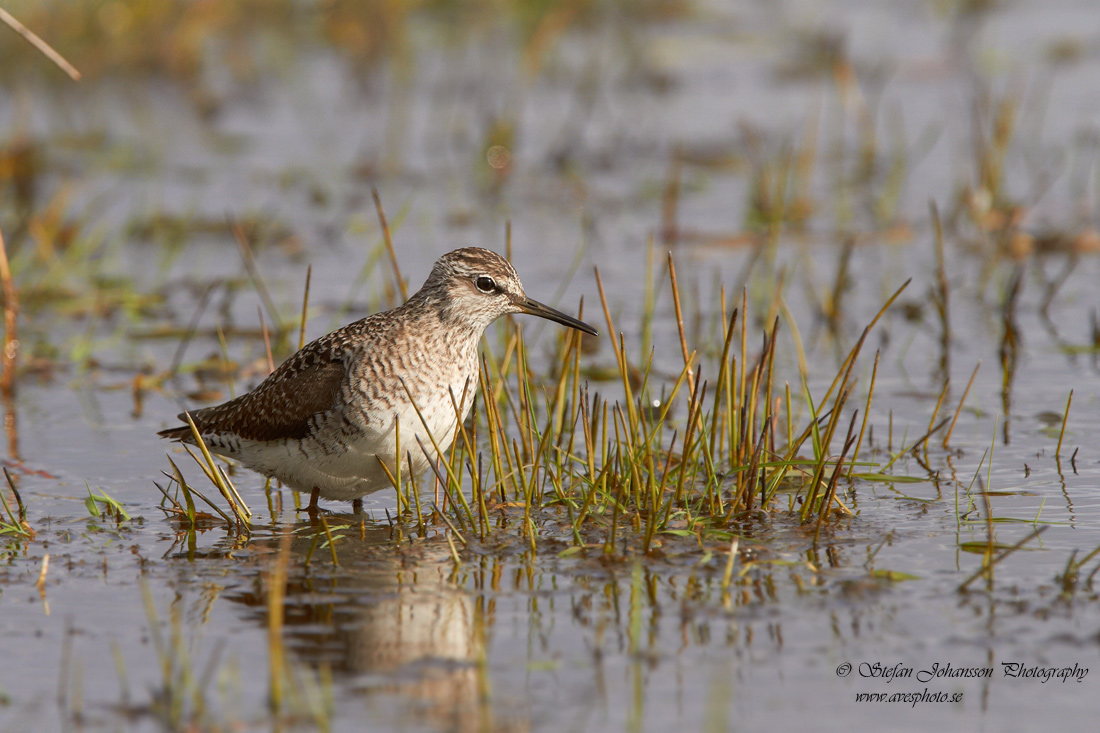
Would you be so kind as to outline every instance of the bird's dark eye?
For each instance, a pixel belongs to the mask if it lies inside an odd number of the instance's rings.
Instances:
[[[483,293],[493,293],[497,288],[495,281],[490,277],[486,275],[481,275],[476,278],[475,283],[476,287]]]

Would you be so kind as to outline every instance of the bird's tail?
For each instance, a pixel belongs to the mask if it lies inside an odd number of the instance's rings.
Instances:
[[[157,433],[159,437],[177,441],[188,442],[194,442],[193,434],[190,426],[186,425],[160,431]]]

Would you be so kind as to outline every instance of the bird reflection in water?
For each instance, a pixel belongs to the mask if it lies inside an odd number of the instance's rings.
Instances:
[[[403,721],[445,730],[507,730],[515,727],[494,722],[488,706],[488,673],[484,663],[484,617],[471,595],[457,586],[453,577],[454,566],[448,545],[443,538],[395,546],[387,526],[367,526],[365,541],[353,536],[336,543],[340,566],[333,566],[329,549],[314,547],[309,564],[305,562],[315,541],[310,533],[294,535],[290,545],[285,602],[284,637],[288,650],[300,661],[315,667],[325,665],[350,688],[366,694],[372,715],[394,713]],[[252,589],[226,597],[249,608],[246,618],[266,627],[269,619],[264,580],[257,576]],[[279,552],[279,539],[255,542]],[[355,525],[342,533],[359,534]]]

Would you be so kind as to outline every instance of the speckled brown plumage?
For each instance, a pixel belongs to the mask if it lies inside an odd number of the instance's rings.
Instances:
[[[434,456],[424,422],[442,451],[450,445],[455,424],[468,413],[477,379],[478,343],[488,324],[506,313],[529,313],[595,334],[593,328],[526,297],[518,276],[508,262],[488,249],[462,248],[439,258],[422,288],[400,307],[359,320],[306,345],[250,392],[220,405],[188,412],[210,450],[232,458],[299,491],[311,491],[311,510],[315,510],[317,497],[350,500],[390,485],[380,460],[393,471],[398,460],[412,462],[414,471],[423,470]],[[161,430],[161,437],[194,443],[189,425]],[[450,395],[465,407],[457,416]]]

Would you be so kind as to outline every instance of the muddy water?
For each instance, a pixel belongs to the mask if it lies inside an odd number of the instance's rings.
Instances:
[[[319,51],[296,59],[292,72],[243,91],[226,86],[219,114],[203,120],[173,85],[104,83],[3,92],[0,121],[44,145],[42,197],[67,183],[66,205],[93,246],[56,278],[76,295],[25,310],[23,340],[67,367],[24,375],[10,413],[7,456],[37,540],[10,548],[0,569],[1,723],[8,729],[170,727],[157,639],[172,648],[171,689],[183,689],[179,668],[201,680],[202,713],[190,692],[179,716],[267,728],[269,581],[284,530],[297,530],[289,549],[285,641],[303,689],[330,670],[333,728],[560,730],[754,729],[781,726],[1027,730],[1054,717],[1082,730],[1095,718],[1100,620],[1087,562],[1072,593],[1060,581],[1070,558],[1100,547],[1094,326],[1096,257],[1053,250],[1018,259],[1002,256],[962,213],[947,233],[948,339],[931,300],[937,277],[927,203],[933,198],[950,220],[996,104],[1018,96],[1020,121],[1004,163],[1005,196],[1020,203],[1024,231],[1080,235],[1095,218],[1095,58],[1084,3],[1020,3],[987,16],[954,19],[941,8],[917,3],[704,7],[688,18],[635,28],[613,19],[566,33],[537,74],[525,76],[511,35],[484,31],[459,41],[425,18],[411,26],[412,52],[364,75]],[[537,556],[510,542],[474,547],[456,564],[443,538],[397,542],[385,516],[397,508],[392,494],[368,496],[366,521],[337,513],[339,567],[277,493],[270,511],[259,478],[246,473],[235,479],[259,517],[252,542],[210,528],[190,547],[157,507],[167,447],[154,436],[200,386],[226,391],[217,374],[201,382],[189,372],[134,401],[131,382],[138,373],[167,371],[180,337],[147,338],[156,328],[186,328],[209,281],[218,281],[181,363],[221,355],[215,328],[227,329],[230,357],[246,365],[263,358],[263,342],[231,331],[257,328],[258,297],[223,220],[260,222],[256,263],[283,319],[294,320],[308,263],[313,269],[309,336],[393,302],[369,190],[377,185],[394,227],[402,270],[415,287],[437,255],[459,245],[503,247],[510,220],[515,262],[533,297],[592,314],[596,296],[591,266],[600,267],[616,324],[639,355],[647,237],[655,234],[659,280],[670,170],[678,171],[675,256],[694,344],[714,333],[720,295],[749,287],[750,324],[761,327],[780,279],[811,364],[810,389],[821,395],[860,331],[891,292],[912,277],[901,303],[881,320],[860,363],[863,402],[875,349],[882,350],[865,460],[880,461],[927,430],[946,374],[952,380],[943,414],[952,414],[975,365],[982,364],[947,450],[937,441],[894,465],[911,483],[858,481],[844,490],[856,514],[814,539],[782,511],[742,528],[733,587],[722,593],[722,548],[669,542],[660,557],[603,561],[598,552],[558,557],[569,537],[546,517]],[[803,186],[816,206],[802,234],[785,233],[774,250],[759,252],[746,234],[754,175],[782,169],[785,151],[806,152],[816,140]],[[678,372],[679,346],[667,285],[661,285],[653,328],[658,375]],[[996,566],[995,580],[957,589],[981,564],[970,543],[987,541],[987,510],[1000,546],[1046,531]],[[152,301],[92,317],[79,303],[97,297],[89,281],[105,275]],[[136,520],[120,523],[88,515],[88,486],[116,498]],[[489,168],[485,151],[494,123],[514,128],[509,168]],[[848,285],[834,326],[818,314],[847,255]],[[810,49],[845,48],[853,64],[823,74]],[[783,322],[780,358],[792,387],[799,385],[790,323]],[[1082,679],[1006,677],[1012,669],[1089,670]],[[893,209],[883,200],[895,151],[907,160]],[[868,122],[878,145],[872,175],[859,177]],[[990,670],[990,678],[926,678],[945,666]],[[25,292],[48,276],[15,253]],[[542,324],[528,324],[536,361],[554,334]],[[1054,455],[1069,390],[1075,390],[1060,460]],[[861,693],[921,695],[892,702],[856,701]],[[1052,48],[1082,49],[1059,66],[1050,62]],[[11,247],[16,213],[0,208]],[[612,363],[607,345],[589,363]],[[43,593],[34,585],[49,554]]]

